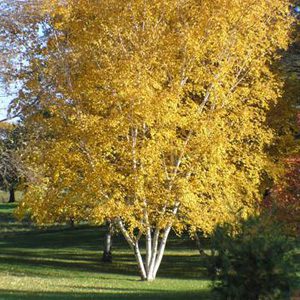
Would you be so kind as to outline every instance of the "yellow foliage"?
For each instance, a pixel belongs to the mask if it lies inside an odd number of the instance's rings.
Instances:
[[[54,93],[41,97],[41,104],[52,114],[47,119],[29,112],[26,118],[27,125],[39,136],[39,142],[35,144],[30,163],[41,175],[42,183],[30,185],[21,207],[29,208],[36,221],[40,223],[54,222],[70,216],[99,223],[105,220],[124,220],[132,236],[135,228],[144,233],[147,227],[164,228],[170,224],[179,232],[188,227],[193,230],[200,229],[208,234],[218,222],[234,221],[237,215],[251,214],[256,208],[265,172],[271,176],[275,165],[265,149],[273,143],[273,129],[267,126],[266,119],[269,108],[274,106],[281,94],[282,82],[270,71],[277,49],[287,47],[290,23],[289,2],[285,0],[222,0],[184,1],[164,0],[106,1],[86,0],[65,0],[63,6],[55,1],[47,1],[51,8],[50,20],[57,35],[50,36],[45,53],[58,53],[48,57],[41,72],[54,79]]]

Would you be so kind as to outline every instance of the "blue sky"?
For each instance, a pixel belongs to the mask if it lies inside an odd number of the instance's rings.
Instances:
[[[5,118],[7,114],[7,110],[8,104],[9,104],[13,97],[7,95],[5,90],[4,89],[0,87],[0,119],[4,119]]]
[[[7,117],[7,112],[9,104],[12,100],[16,97],[17,87],[12,88],[10,92],[8,94],[8,92],[4,87],[4,86],[0,84],[0,120],[1,120]],[[13,93],[15,90],[15,94]]]

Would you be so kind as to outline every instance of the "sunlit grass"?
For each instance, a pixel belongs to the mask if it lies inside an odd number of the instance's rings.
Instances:
[[[13,204],[0,204],[0,299],[107,299],[186,299],[212,299],[209,290],[209,282],[206,277],[204,269],[204,261],[198,254],[193,242],[188,239],[180,239],[174,236],[170,240],[157,280],[151,283],[140,281],[133,255],[121,236],[114,239],[113,257],[115,261],[111,264],[102,263],[101,260],[104,232],[103,228],[80,226],[74,229],[66,227],[43,229],[37,229],[26,223],[15,222],[12,215]]]
[[[0,300],[6,299],[10,300],[49,299],[98,299],[103,300],[118,299],[148,299],[154,300],[181,299],[186,300],[195,299],[204,300],[214,299],[210,291],[210,282],[207,278],[205,270],[205,261],[198,253],[193,242],[186,236],[181,239],[173,235],[169,241],[165,255],[156,281],[149,283],[140,281],[133,255],[121,236],[115,237],[113,245],[113,264],[101,262],[103,239],[106,230],[102,228],[81,225],[73,229],[67,226],[53,227],[46,229],[37,228],[27,222],[16,222],[12,214],[13,208],[17,205],[2,203],[0,207]],[[300,251],[296,252],[296,264],[300,259]]]
[[[6,203],[8,201],[9,197],[9,192],[7,191],[0,190],[0,203]],[[15,193],[15,197],[17,202],[21,200],[23,195],[24,194],[20,191],[16,191]]]

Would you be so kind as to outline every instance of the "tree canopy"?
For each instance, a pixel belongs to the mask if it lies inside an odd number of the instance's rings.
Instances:
[[[275,163],[279,154],[271,155],[268,147],[274,143],[274,131],[267,123],[268,110],[276,104],[282,93],[282,81],[272,70],[271,66],[277,55],[277,50],[287,47],[289,27],[292,21],[289,9],[289,1],[254,0],[250,1],[232,0],[177,1],[169,0],[103,1],[100,6],[97,0],[70,0],[66,1],[46,1],[44,8],[50,30],[45,47],[40,48],[40,55],[33,60],[31,66],[39,66],[37,74],[26,81],[26,100],[40,94],[37,111],[30,109],[24,111],[24,118],[34,137],[31,144],[29,163],[39,177],[29,187],[21,206],[20,211],[29,209],[33,217],[40,225],[70,217],[85,218],[98,224],[108,220],[116,224],[134,251],[143,279],[153,280],[158,270],[170,230],[179,232],[183,230],[211,232],[216,224],[225,221],[233,222],[237,215],[250,215],[258,207],[266,177],[274,176],[276,168]],[[146,257],[143,261],[139,248],[139,239],[146,235]],[[40,90],[48,78],[49,84],[41,97]]]

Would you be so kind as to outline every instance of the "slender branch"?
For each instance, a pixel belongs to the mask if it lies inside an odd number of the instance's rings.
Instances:
[[[18,117],[21,116],[21,112],[17,113],[9,117],[7,117],[3,119],[0,120],[0,123],[4,122],[9,121]]]
[[[134,249],[134,246],[135,244],[133,240],[130,236],[123,223],[121,219],[119,218],[118,217],[115,221],[116,224],[121,231],[126,240],[132,249]]]
[[[137,236],[136,236],[134,240],[136,242],[134,243],[138,243],[143,234],[143,233],[140,229],[139,232]]]

